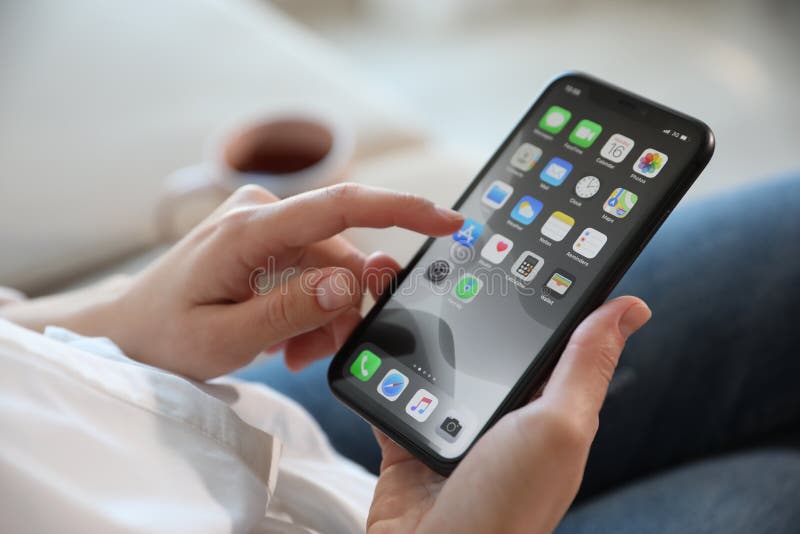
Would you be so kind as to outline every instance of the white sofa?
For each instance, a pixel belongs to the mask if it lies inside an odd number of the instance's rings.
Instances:
[[[29,0],[2,7],[5,70],[0,102],[0,283],[34,293],[52,289],[88,272],[108,269],[118,258],[151,248],[156,240],[153,212],[165,177],[169,172],[202,159],[205,140],[231,121],[288,108],[311,108],[333,112],[353,124],[357,145],[353,179],[420,192],[444,202],[450,202],[475,171],[477,163],[462,155],[455,158],[426,144],[426,137],[403,105],[375,88],[364,74],[320,40],[260,0],[146,0],[109,3],[102,0],[77,0],[66,3]],[[355,233],[353,237],[367,248],[383,248],[390,242],[401,256],[412,250],[414,239]]]

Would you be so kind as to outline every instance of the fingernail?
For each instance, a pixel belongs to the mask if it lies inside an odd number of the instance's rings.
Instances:
[[[645,304],[640,302],[629,307],[619,320],[619,329],[624,338],[626,339],[644,325],[649,320],[652,315],[651,310]]]
[[[322,279],[316,286],[318,303],[321,308],[326,311],[333,311],[353,304],[354,300],[353,287],[351,277],[340,271],[335,271],[329,276]]]
[[[454,221],[461,221],[465,218],[462,214],[449,208],[444,207],[440,206],[436,206],[438,213],[443,217],[449,220]]]

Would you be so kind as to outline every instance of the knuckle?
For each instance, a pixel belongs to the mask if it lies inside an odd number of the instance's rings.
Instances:
[[[335,201],[347,201],[355,198],[360,195],[363,189],[363,186],[359,184],[351,182],[344,182],[325,188],[326,195]]]
[[[610,381],[616,369],[618,361],[624,345],[624,340],[617,334],[615,335],[605,335],[599,340],[585,341],[581,335],[575,336],[570,341],[566,350],[570,350],[580,355],[580,358],[589,358],[591,363],[606,382]]]
[[[430,201],[423,197],[407,192],[398,192],[396,193],[398,201],[407,207],[407,209],[416,210],[421,210],[429,208],[432,204]]]
[[[239,231],[248,224],[252,215],[252,209],[245,207],[237,207],[229,210],[222,214],[222,215],[217,222],[217,228],[224,232],[231,232],[235,233]]]
[[[234,202],[238,204],[251,203],[268,203],[279,199],[276,196],[263,187],[253,184],[248,184],[240,187],[233,193],[231,197]]]
[[[580,418],[554,410],[543,410],[539,416],[541,427],[546,434],[546,439],[550,440],[552,445],[559,450],[581,452],[589,446],[594,435],[595,429],[592,425],[587,424],[584,418]]]
[[[616,340],[610,340],[597,346],[594,360],[598,372],[604,379],[606,383],[610,383],[617,366],[618,361],[623,347],[623,342]]]
[[[288,297],[273,289],[274,294],[268,295],[266,301],[266,319],[271,330],[277,332],[284,333],[292,332],[294,327]]]

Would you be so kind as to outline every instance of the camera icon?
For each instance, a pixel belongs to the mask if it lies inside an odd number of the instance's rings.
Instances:
[[[446,417],[437,430],[440,435],[446,440],[451,443],[455,441],[462,428],[460,421],[456,418],[451,416]]]

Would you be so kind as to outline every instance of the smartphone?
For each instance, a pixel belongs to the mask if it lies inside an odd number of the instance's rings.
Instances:
[[[328,378],[334,396],[440,474],[451,472],[477,439],[503,415],[527,402],[546,380],[577,324],[604,300],[709,161],[714,149],[714,135],[704,123],[587,75],[569,72],[551,81],[454,206],[467,217],[462,228],[451,236],[428,240],[339,351],[329,367]]]

